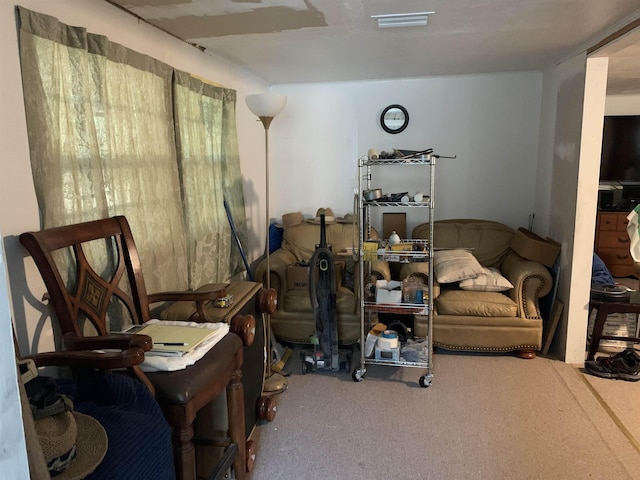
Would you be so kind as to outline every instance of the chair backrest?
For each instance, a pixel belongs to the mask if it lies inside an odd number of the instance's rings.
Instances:
[[[96,331],[88,334],[105,335],[128,324],[139,324],[150,320],[149,306],[139,258],[129,225],[124,215],[115,217],[21,234],[19,240],[32,256],[42,276],[63,334],[71,332],[78,336],[86,336],[88,331],[87,319]]]

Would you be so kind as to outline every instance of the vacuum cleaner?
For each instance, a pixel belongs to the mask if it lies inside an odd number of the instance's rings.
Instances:
[[[309,291],[311,303],[315,314],[315,335],[309,337],[314,351],[306,350],[301,351],[302,374],[319,370],[339,371],[343,369],[348,373],[350,373],[352,352],[342,352],[338,346],[335,268],[331,248],[327,243],[326,236],[325,209],[320,209],[320,242],[317,246],[309,264]]]

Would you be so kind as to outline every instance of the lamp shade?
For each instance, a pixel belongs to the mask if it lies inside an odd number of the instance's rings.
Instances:
[[[254,94],[246,97],[246,102],[249,109],[258,117],[275,117],[282,111],[285,106],[287,99],[285,95],[269,93],[262,94]]]

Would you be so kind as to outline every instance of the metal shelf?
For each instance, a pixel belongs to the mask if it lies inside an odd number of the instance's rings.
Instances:
[[[363,159],[362,164],[364,166],[397,165],[427,165],[431,163],[435,160],[435,156],[431,155],[424,155],[417,157],[410,158],[376,159],[369,159],[367,158]]]
[[[363,205],[367,206],[380,207],[430,207],[430,200],[426,201],[418,202],[402,202],[380,201],[363,201]]]
[[[376,313],[392,313],[404,315],[410,315],[415,314],[426,315],[428,312],[428,304],[410,304],[406,303],[392,304],[381,304],[374,302],[368,302],[364,301],[364,306],[369,312]]]
[[[427,372],[419,380],[421,387],[428,387],[433,377],[432,366],[433,262],[433,225],[435,170],[437,156],[429,152],[409,158],[379,159],[371,159],[364,157],[359,158],[358,187],[356,198],[358,205],[360,232],[359,258],[360,278],[364,279],[371,271],[371,262],[377,260],[398,263],[423,262],[427,264],[428,282],[423,303],[417,304],[401,303],[383,304],[365,300],[363,281],[360,286],[361,309],[361,344],[365,345],[368,332],[377,320],[376,314],[417,315],[426,315],[428,321],[425,351],[427,356],[416,361],[409,361],[403,356],[400,346],[399,357],[394,353],[393,358],[365,357],[365,349],[361,348],[360,365],[353,373],[353,381],[362,381],[366,372],[366,365],[377,365],[426,368]],[[405,239],[398,245],[382,248],[374,241],[366,240],[372,238],[371,207],[394,207],[407,208],[418,207],[426,209],[428,220],[431,226],[429,239]],[[373,166],[402,166],[413,165],[427,167],[423,179],[427,181],[428,189],[420,202],[408,201],[409,202],[378,200],[366,201],[363,196],[363,191],[371,188]]]

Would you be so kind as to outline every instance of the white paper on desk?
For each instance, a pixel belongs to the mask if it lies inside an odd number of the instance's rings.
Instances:
[[[143,372],[164,371],[172,371],[181,370],[193,364],[202,357],[229,332],[229,325],[223,322],[213,323],[203,323],[176,321],[163,321],[156,319],[152,319],[146,324],[158,323],[166,325],[181,326],[188,326],[211,329],[216,332],[191,351],[181,356],[169,356],[155,355],[149,352],[145,352],[145,359],[140,366]]]

